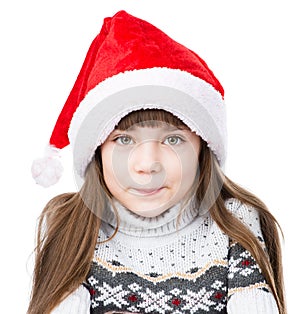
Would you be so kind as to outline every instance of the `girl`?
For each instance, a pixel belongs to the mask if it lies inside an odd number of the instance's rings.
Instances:
[[[60,149],[71,143],[74,151],[74,166],[77,177],[85,179],[79,192],[62,194],[51,200],[44,209],[39,224],[32,295],[28,313],[163,313],[286,313],[284,298],[280,243],[276,220],[259,199],[227,178],[222,171],[226,154],[226,136],[224,94],[222,86],[203,60],[193,52],[173,40],[156,27],[121,10],[114,17],[105,19],[102,29],[91,45],[79,75],[54,128],[45,158],[35,161],[32,171],[37,183],[47,187],[59,178],[61,167],[55,157]]]

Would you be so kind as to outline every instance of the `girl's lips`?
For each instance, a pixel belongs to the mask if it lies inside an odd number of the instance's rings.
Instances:
[[[161,188],[147,189],[138,189],[132,188],[131,190],[134,194],[145,195],[145,196],[152,195],[159,193],[164,187],[159,187]]]

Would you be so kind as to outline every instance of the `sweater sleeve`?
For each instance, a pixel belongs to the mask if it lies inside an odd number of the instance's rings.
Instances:
[[[245,250],[239,243],[232,243],[230,246],[228,260],[229,265],[228,274],[228,301],[227,308],[228,314],[278,314],[278,310],[275,299],[262,273],[260,268],[252,256],[249,251]],[[257,211],[252,207],[242,204],[235,200],[229,205],[229,210],[248,227],[264,246],[263,238],[260,226],[259,215]]]
[[[51,313],[52,314],[89,314],[90,312],[90,295],[87,289],[82,285],[80,287],[71,294],[58,305]]]

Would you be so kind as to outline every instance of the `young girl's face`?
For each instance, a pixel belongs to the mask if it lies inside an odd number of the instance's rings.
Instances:
[[[200,151],[200,138],[188,129],[181,129],[161,121],[158,126],[152,127],[142,127],[137,124],[124,131],[115,129],[101,147],[104,180],[109,190],[116,200],[131,211],[141,216],[148,217],[154,217],[159,215],[183,199],[191,189],[197,173],[198,163],[198,159]]]

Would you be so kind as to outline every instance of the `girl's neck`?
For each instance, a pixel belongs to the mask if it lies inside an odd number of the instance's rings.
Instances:
[[[191,200],[183,207],[180,203],[170,208],[160,215],[152,218],[143,217],[135,214],[123,206],[117,201],[114,198],[113,203],[117,211],[119,218],[119,224],[117,222],[117,218],[111,205],[108,205],[106,210],[103,216],[103,220],[114,228],[119,225],[118,232],[129,235],[141,237],[149,237],[165,235],[173,233],[182,229],[191,223],[195,219],[198,214],[198,210],[193,200]]]

